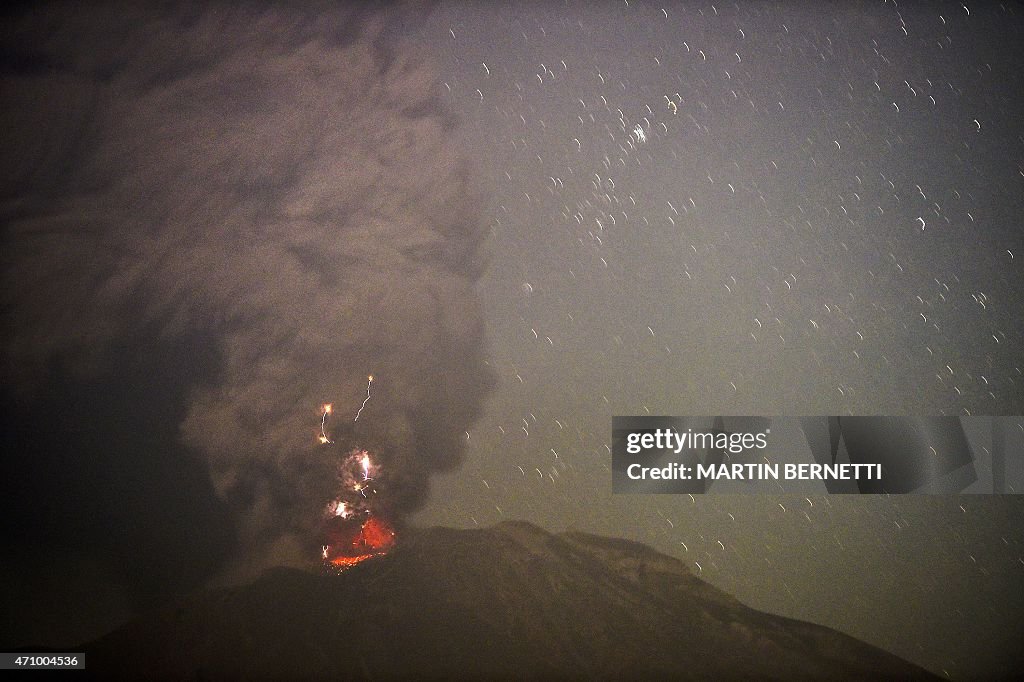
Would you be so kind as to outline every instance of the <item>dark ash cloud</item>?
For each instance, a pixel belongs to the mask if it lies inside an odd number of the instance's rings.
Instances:
[[[459,464],[464,434],[492,381],[484,356],[483,320],[473,285],[484,269],[483,236],[470,168],[453,139],[454,118],[437,102],[435,76],[415,48],[401,41],[402,27],[423,18],[423,6],[261,6],[235,3],[164,11],[117,5],[94,8],[61,6],[10,19],[4,31],[3,300],[3,370],[12,412],[38,412],[40,400],[61,399],[53,385],[111,385],[102,402],[129,393],[146,419],[127,413],[106,436],[142,440],[130,466],[150,471],[180,450],[200,460],[240,531],[239,547],[248,567],[306,560],[318,512],[332,495],[337,461],[355,444],[374,449],[381,505],[398,518],[422,504],[431,473]],[[171,420],[173,445],[149,443],[139,430]],[[335,445],[317,443],[320,404],[335,404],[328,426]],[[367,374],[374,374],[372,397],[357,423],[351,421],[364,397]],[[74,452],[79,445],[72,437],[55,447]]]

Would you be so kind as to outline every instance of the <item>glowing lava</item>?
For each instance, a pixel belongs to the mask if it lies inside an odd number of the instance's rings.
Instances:
[[[395,532],[389,523],[379,517],[371,516],[360,524],[335,515],[336,522],[330,523],[326,531],[331,543],[323,545],[321,555],[326,568],[333,572],[340,572],[366,560],[387,554],[394,544]]]
[[[379,517],[371,517],[363,524],[360,534],[352,545],[363,547],[379,553],[385,552],[393,546],[395,533],[391,525]]]
[[[382,556],[392,548],[395,540],[395,533],[391,524],[378,514],[379,506],[376,502],[376,488],[371,473],[376,473],[368,451],[356,447],[341,460],[338,472],[339,496],[325,506],[320,529],[322,539],[321,552],[321,562],[327,572],[338,573],[370,558]]]

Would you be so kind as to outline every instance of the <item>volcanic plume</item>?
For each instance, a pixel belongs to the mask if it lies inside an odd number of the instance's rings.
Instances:
[[[235,511],[246,572],[270,563],[303,563],[315,558],[322,545],[324,508],[339,496],[339,472],[353,451],[371,453],[375,497],[362,512],[398,523],[424,500],[430,475],[460,463],[461,439],[492,379],[484,361],[483,323],[473,285],[484,267],[482,229],[467,164],[453,140],[454,119],[437,101],[434,76],[414,49],[401,40],[400,27],[422,15],[423,6],[397,5],[380,10],[330,4],[269,5],[50,7],[12,18],[3,31],[9,63],[3,74],[5,161],[3,250],[4,378],[29,402],[56,365],[79,377],[116,376],[124,364],[144,365],[161,348],[180,346],[212,355],[214,370],[198,376],[176,374],[188,397],[176,438],[205,461],[216,492]],[[360,529],[365,541],[382,542],[383,525]]]

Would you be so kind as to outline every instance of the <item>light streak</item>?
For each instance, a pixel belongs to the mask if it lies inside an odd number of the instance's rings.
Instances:
[[[324,404],[321,409],[322,411],[321,435],[319,437],[320,444],[330,444],[334,441],[330,440],[325,431],[325,425],[327,416],[332,413],[332,404]]]
[[[372,374],[368,376],[367,391],[366,396],[357,412],[353,421],[357,421],[366,404],[370,398],[370,386],[374,379]]]
[[[364,451],[363,456],[361,462],[363,473],[363,481],[367,481],[372,480],[369,476],[370,462],[368,453]]]

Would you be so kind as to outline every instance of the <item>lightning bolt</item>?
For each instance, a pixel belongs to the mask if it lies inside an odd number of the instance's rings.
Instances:
[[[370,398],[370,387],[374,379],[372,374],[368,376],[368,381],[366,391],[366,396],[363,401],[362,404],[357,412],[353,421],[358,421],[358,419]]]
[[[325,431],[326,418],[332,411],[332,404],[324,404],[322,407],[322,415],[321,434],[319,438],[321,444],[330,444],[334,441],[330,440]]]

